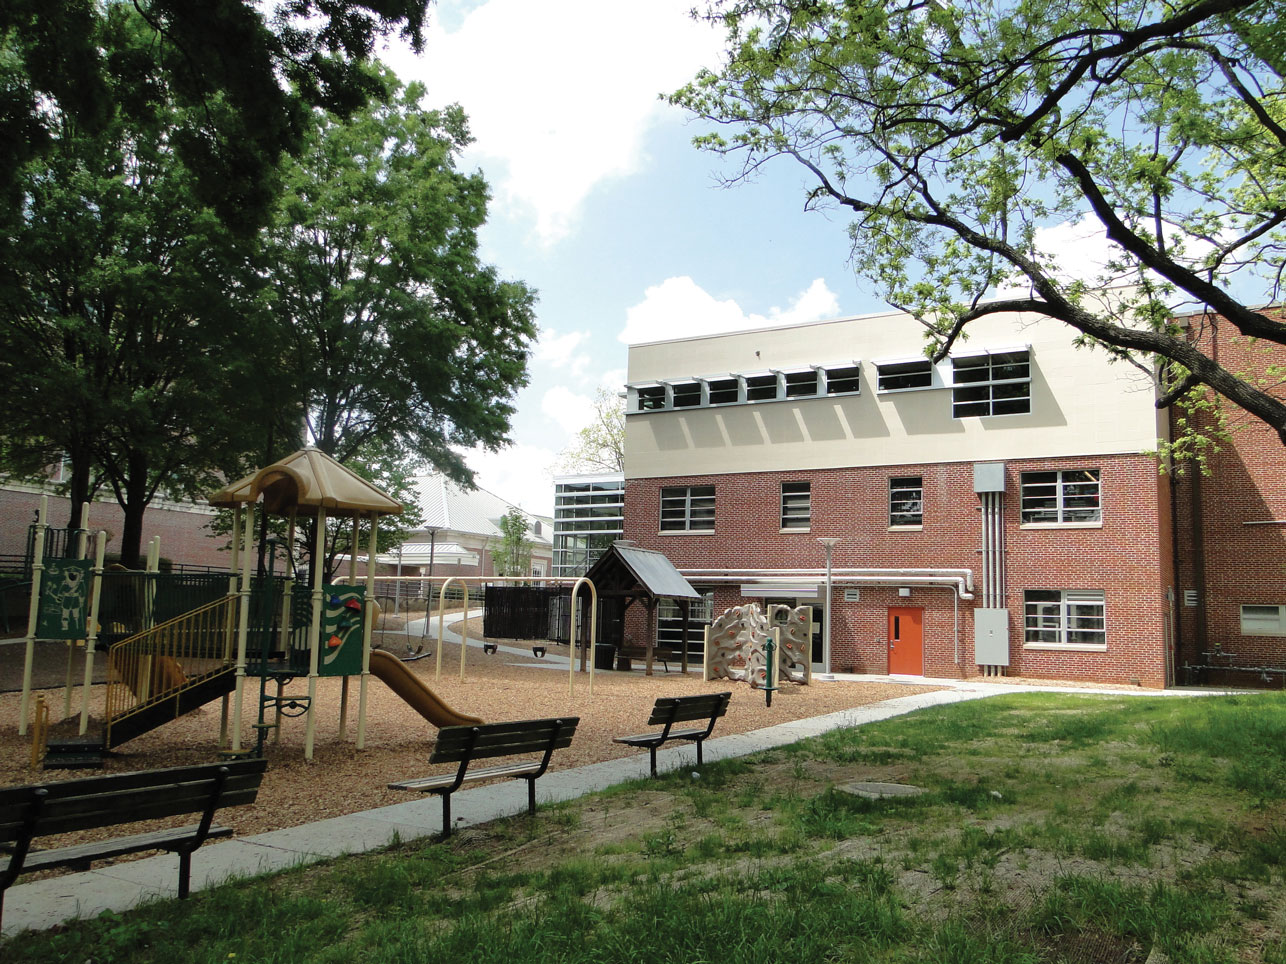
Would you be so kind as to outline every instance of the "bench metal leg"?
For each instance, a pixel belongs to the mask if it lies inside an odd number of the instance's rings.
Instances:
[[[528,777],[528,792],[529,816],[535,817],[536,810],[535,777]]]
[[[449,793],[441,794],[443,805],[443,828],[442,837],[445,838],[451,835],[451,810],[450,806],[451,794]]]
[[[700,766],[703,764],[702,752],[703,740],[697,740],[696,743],[697,761],[697,765]]]
[[[183,899],[188,898],[190,890],[190,884],[191,852],[186,850],[178,852],[179,860],[179,875],[178,898]]]
[[[656,744],[649,747],[650,755],[650,760],[651,776],[656,778],[657,774],[656,759],[657,748]]]

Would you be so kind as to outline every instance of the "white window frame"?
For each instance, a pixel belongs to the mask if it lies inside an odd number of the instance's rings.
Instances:
[[[811,366],[802,368],[784,369],[779,372],[781,383],[779,397],[787,399],[814,398],[820,394],[820,376],[817,368]]]
[[[1029,589],[1024,592],[1024,649],[1103,652],[1107,651],[1106,603],[1103,590],[1057,590]],[[1101,628],[1073,624],[1078,620],[1096,620],[1101,624]],[[1055,598],[1031,598],[1034,593]],[[1093,637],[1073,639],[1072,634]],[[1051,633],[1055,634],[1053,639],[1041,638]],[[1095,607],[1099,615],[1091,615]]]
[[[811,482],[806,480],[787,480],[781,482],[780,493],[780,510],[781,532],[806,532],[811,530]],[[787,486],[792,487],[793,491],[787,492]]]
[[[742,382],[736,375],[726,374],[701,379],[705,386],[705,396],[709,405],[718,406],[736,404],[745,400],[742,391]],[[716,399],[716,393],[725,393],[731,391],[733,397],[729,399]]]
[[[1240,621],[1240,631],[1242,636],[1286,636],[1286,606],[1269,604],[1242,604],[1239,609]],[[1269,610],[1273,611],[1275,615],[1275,621],[1270,625],[1267,620]],[[1252,614],[1253,621],[1248,624],[1247,619],[1247,610],[1255,610],[1260,611]]]
[[[1020,476],[1020,497],[1019,501],[1020,523],[1024,528],[1038,528],[1101,527],[1103,518],[1102,495],[1102,472],[1098,467],[1054,470],[1034,470],[1022,472]],[[1086,486],[1092,482],[1096,488],[1096,515],[1091,518],[1069,518],[1070,513],[1085,512],[1084,506],[1069,507],[1067,502],[1079,496],[1068,491],[1074,487]],[[1028,508],[1028,499],[1047,499],[1048,495],[1040,496],[1029,494],[1029,489],[1054,485],[1054,505],[1052,510],[1044,508]],[[1053,511],[1054,519],[1028,519],[1028,513],[1047,513]],[[1036,481],[1030,478],[1039,475],[1054,475],[1053,481]]]
[[[850,362],[838,362],[818,367],[822,376],[821,380],[824,385],[823,394],[828,396],[839,395],[859,395],[861,391],[861,366],[859,361],[854,360]],[[856,382],[856,387],[846,387],[849,381]]]
[[[923,495],[923,476],[917,476],[889,477],[889,529],[922,529],[924,516]],[[898,522],[894,519],[899,513],[895,511],[895,506],[899,504],[905,505],[909,501],[904,494],[901,499],[895,499],[895,493],[908,493],[912,491],[918,492],[918,497],[914,500],[919,507],[917,522]],[[914,486],[906,484],[914,480],[919,484]],[[907,515],[912,514],[904,509],[900,514]],[[895,483],[904,483],[896,486]]]
[[[904,392],[924,391],[944,387],[937,367],[927,356],[917,358],[902,358],[879,360],[873,362],[877,372],[876,385],[877,394],[890,394]],[[928,377],[927,384],[898,387],[887,387],[886,379],[905,377],[909,375],[923,375]]]
[[[664,534],[689,533],[712,533],[715,529],[715,485],[702,485],[698,486],[663,486],[660,491],[659,518],[659,533]],[[704,512],[708,508],[709,514],[708,526],[698,527],[694,524],[694,510]],[[667,521],[672,522],[677,520],[682,524],[666,526]],[[667,520],[667,508],[671,511]]]
[[[1031,413],[1031,369],[1032,363],[1030,346],[951,356],[952,368],[952,418],[983,417],[996,417],[1010,415],[1026,415]],[[1005,377],[1005,369],[1017,365],[1025,366],[1026,375]],[[985,388],[986,399],[960,399],[962,392],[974,392]],[[962,372],[982,372],[984,377],[960,379]],[[965,407],[975,407],[986,405],[986,411],[959,411]],[[1020,410],[1012,404],[1025,399],[1026,405]],[[1020,362],[1010,356],[1025,355],[1025,360]],[[1013,411],[997,411],[997,408],[1013,408]],[[1026,389],[1019,394],[1019,387]]]

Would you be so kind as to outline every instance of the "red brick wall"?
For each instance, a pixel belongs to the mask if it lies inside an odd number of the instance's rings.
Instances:
[[[1231,441],[1210,457],[1211,476],[1203,477],[1192,467],[1175,481],[1181,519],[1177,533],[1181,567],[1179,611],[1181,639],[1178,659],[1180,671],[1184,664],[1225,663],[1246,667],[1265,667],[1286,675],[1286,637],[1241,634],[1240,608],[1243,604],[1286,605],[1286,447],[1273,429],[1239,409],[1231,408]],[[1230,371],[1263,377],[1270,366],[1286,366],[1286,348],[1244,338],[1228,323],[1218,317],[1188,318],[1193,338]],[[1257,674],[1231,674],[1226,682],[1255,685]],[[1198,607],[1183,606],[1182,589],[1198,590]],[[1265,381],[1279,397],[1286,397],[1279,375]],[[1213,658],[1206,655],[1218,648],[1222,654]]]
[[[1165,685],[1166,588],[1171,585],[1168,543],[1169,511],[1154,459],[1144,455],[1011,461],[1006,464],[1007,603],[1010,613],[1011,675]],[[839,537],[832,568],[968,568],[975,573],[975,592],[980,596],[981,515],[971,463],[927,464],[885,467],[627,480],[625,535],[643,547],[660,550],[680,569],[709,568],[821,569],[826,562],[818,537]],[[888,607],[906,605],[924,608],[924,673],[936,677],[974,676],[972,608],[981,600],[961,601],[957,618],[950,589],[913,586],[909,597],[899,597],[896,587],[861,586],[859,602],[843,603],[842,585],[834,588],[831,631],[832,670],[887,673]],[[1028,589],[1101,589],[1106,593],[1107,653],[1027,650],[1023,649],[1023,590]],[[1019,522],[1019,475],[1026,470],[1100,468],[1104,524],[1098,528],[1023,529]],[[659,490],[669,485],[713,485],[717,491],[714,534],[659,533]],[[888,478],[917,475],[924,479],[924,526],[919,532],[888,529]],[[811,480],[812,525],[809,532],[780,532],[780,483]],[[721,588],[716,595],[716,612],[742,602],[735,588]]]
[[[144,522],[144,553],[148,539],[159,536],[161,556],[178,564],[225,568],[231,563],[227,537],[214,535],[209,528],[214,516],[205,512],[173,508],[148,508]],[[33,491],[0,488],[0,555],[17,557],[25,553],[28,527],[36,518],[41,496]],[[123,526],[123,514],[115,502],[95,502],[90,507],[89,526],[91,531],[105,530],[108,534],[107,553],[119,553],[119,539]],[[50,496],[47,523],[56,528],[64,528],[68,525],[70,505],[66,499]]]

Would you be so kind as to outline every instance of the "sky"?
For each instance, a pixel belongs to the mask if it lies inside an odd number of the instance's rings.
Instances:
[[[473,452],[466,458],[480,486],[534,514],[552,515],[553,479],[561,456],[589,415],[597,387],[623,391],[628,343],[872,313],[888,309],[849,267],[847,224],[841,216],[803,210],[810,177],[802,167],[782,158],[747,183],[726,186],[736,164],[691,146],[702,125],[660,99],[694,77],[701,66],[717,67],[723,50],[723,31],[690,18],[691,0],[540,0],[437,0],[422,55],[391,44],[381,57],[403,79],[427,85],[426,108],[459,102],[468,116],[475,142],[463,156],[462,169],[482,171],[493,190],[488,223],[480,233],[482,257],[505,278],[524,281],[538,291],[537,319],[540,330],[529,365],[530,383],[516,394],[511,446],[497,453]]]

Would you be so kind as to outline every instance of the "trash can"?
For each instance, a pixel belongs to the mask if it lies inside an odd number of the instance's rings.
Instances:
[[[594,665],[595,670],[612,670],[615,653],[615,645],[607,643],[596,643]]]

